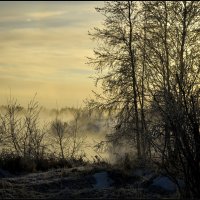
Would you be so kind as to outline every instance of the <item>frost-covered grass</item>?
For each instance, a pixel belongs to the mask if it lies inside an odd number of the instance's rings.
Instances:
[[[154,187],[154,191],[151,187],[157,184],[168,187],[171,183],[169,180],[165,180],[166,178],[147,170],[144,173],[144,169],[139,169],[127,172],[110,166],[96,166],[92,165],[70,168],[53,169],[46,172],[32,173],[25,175],[1,178],[0,181],[0,198],[37,198],[35,199],[43,198],[54,198],[58,199],[63,198],[101,198],[105,199],[110,198],[119,198],[128,199],[132,198],[143,199],[155,198],[159,199],[164,198],[176,198],[176,192],[167,192],[164,187],[165,193],[160,193],[160,188]]]

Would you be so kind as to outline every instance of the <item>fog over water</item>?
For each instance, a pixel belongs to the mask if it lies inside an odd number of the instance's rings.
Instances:
[[[100,142],[105,141],[105,137],[111,130],[111,126],[109,123],[108,117],[104,116],[100,116],[96,113],[95,113],[90,116],[86,114],[80,117],[77,122],[78,129],[77,134],[77,138],[81,138],[85,141],[81,148],[81,152],[83,153],[84,152],[86,157],[85,158],[90,160],[91,161],[97,158],[94,157],[97,156],[104,159],[109,159],[109,154],[108,156],[107,152],[101,151],[97,151],[95,147],[94,146]],[[71,108],[67,107],[59,109],[49,109],[42,107],[41,108],[38,118],[37,123],[38,127],[42,128],[45,127],[46,133],[46,137],[44,138],[45,142],[49,142],[49,138],[53,137],[53,133],[50,130],[51,124],[56,118],[64,122],[68,123],[68,124],[73,122],[74,118],[74,113],[76,113],[78,109],[79,110],[84,111],[81,109]],[[16,117],[22,121],[25,119],[26,108],[21,107],[19,112],[17,113]],[[54,144],[49,148],[56,153],[58,153],[59,149],[56,143],[52,143]],[[0,112],[3,116],[6,112],[6,106],[4,105],[0,107]],[[67,144],[70,145],[74,145],[72,144]]]

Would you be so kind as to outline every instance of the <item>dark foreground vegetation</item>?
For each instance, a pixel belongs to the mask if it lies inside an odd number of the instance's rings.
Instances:
[[[14,155],[15,154],[7,154],[3,156],[2,156],[0,160],[0,168],[4,170],[8,171],[14,175],[17,175],[31,173],[41,171],[47,171],[50,169],[54,169],[67,167],[68,168],[72,168],[72,166],[83,166],[87,163],[85,162],[84,162],[82,158],[78,159],[73,159],[69,160],[65,159],[56,159],[55,157],[43,158],[38,159],[30,158],[26,158]]]

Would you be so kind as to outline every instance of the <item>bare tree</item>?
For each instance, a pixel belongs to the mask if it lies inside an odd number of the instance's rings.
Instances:
[[[103,95],[97,94],[96,93],[97,101],[91,101],[89,105],[105,110],[114,111],[117,121],[113,137],[116,138],[126,137],[129,141],[131,140],[132,145],[136,144],[137,156],[141,158],[141,125],[140,106],[141,90],[138,90],[139,85],[140,65],[137,60],[138,56],[137,45],[138,47],[138,30],[140,22],[139,14],[140,12],[139,3],[131,1],[123,1],[121,2],[105,2],[105,6],[102,8],[97,8],[98,12],[105,16],[104,27],[101,29],[95,28],[93,33],[90,33],[93,39],[98,40],[99,42],[98,48],[94,50],[95,57],[89,59],[89,63],[94,66],[98,73],[96,80],[97,84],[99,81],[102,85]],[[144,116],[143,121],[144,123]]]
[[[22,119],[20,115],[21,108],[20,104],[17,103],[17,101],[10,97],[6,106],[5,113],[2,113],[1,116],[1,131],[4,138],[7,142],[6,141],[5,146],[7,149],[8,147],[10,151],[14,151],[18,156],[21,156],[22,152],[22,151],[20,143],[20,135],[23,128],[22,121]]]
[[[47,128],[45,128],[45,124],[42,128],[42,124],[39,124],[39,116],[41,109],[37,101],[35,101],[35,97],[37,96],[34,96],[34,97],[29,103],[26,111],[24,115],[23,130],[21,134],[22,135],[21,140],[21,141],[23,145],[23,151],[24,157],[39,159],[39,158],[43,157],[45,147],[44,140],[45,135],[47,130]]]
[[[69,140],[69,136],[68,138],[67,132],[68,124],[64,122],[63,122],[56,117],[56,118],[51,124],[51,130],[55,136],[60,148],[61,157],[64,161],[65,157],[65,148],[66,142],[70,141]]]
[[[80,109],[74,109],[73,112],[73,118],[72,120],[68,122],[64,122],[60,119],[59,118],[59,112],[57,109],[57,115],[55,120],[51,122],[51,125],[50,130],[53,134],[53,138],[54,140],[53,144],[55,147],[55,141],[59,146],[60,152],[62,160],[66,159],[70,159],[72,160],[77,158],[77,157],[83,150],[85,143],[85,138],[79,134],[81,130],[80,129],[80,124],[79,126],[81,115],[82,114]]]
[[[147,152],[146,147],[150,143],[161,156],[161,162],[170,173],[176,175],[180,174],[184,175],[187,196],[199,197],[199,182],[197,178],[199,175],[200,154],[199,139],[199,99],[200,69],[199,65],[200,59],[199,27],[200,17],[200,2],[184,1],[173,2],[161,1],[151,2],[153,1],[141,2],[124,1],[120,2],[106,2],[104,8],[97,8],[97,11],[105,16],[104,27],[100,29],[97,27],[91,35],[93,39],[98,40],[98,46],[94,51],[94,58],[89,60],[89,63],[93,65],[97,71],[96,82],[102,85],[102,94],[96,94],[98,101],[91,101],[89,105],[115,112],[116,122],[114,133],[108,136],[108,140],[117,146],[121,145],[122,138],[128,140],[124,140],[127,146],[129,142],[136,143],[137,155],[145,157]],[[176,161],[177,165],[173,166]]]
[[[143,4],[147,14],[148,23],[147,40],[147,58],[148,72],[151,76],[149,78],[149,91],[153,100],[157,105],[159,116],[157,125],[161,131],[159,132],[161,139],[159,150],[161,152],[162,160],[167,170],[174,176],[181,172],[184,176],[186,187],[186,196],[198,197],[199,183],[197,179],[199,172],[199,161],[197,161],[199,153],[199,122],[199,83],[200,78],[199,67],[199,60],[200,56],[199,51],[199,42],[200,36],[198,28],[200,15],[199,10],[200,6],[199,2],[188,2],[184,1],[174,2],[158,1],[160,2],[144,2]]]
[[[17,100],[10,98],[6,107],[5,111],[1,114],[0,118],[1,122],[1,132],[3,136],[4,143],[3,147],[12,152],[13,151],[17,156],[37,159],[43,155],[45,146],[44,143],[44,137],[46,133],[45,127],[40,128],[39,121],[39,116],[40,110],[38,102],[36,102],[34,97],[30,102],[27,109],[23,109],[17,102]]]
[[[70,131],[71,141],[70,143],[72,144],[70,154],[70,158],[73,159],[77,158],[77,156],[81,156],[85,155],[84,151],[84,147],[86,147],[86,143],[85,141],[86,137],[83,135],[85,130],[81,129],[81,118],[84,117],[84,111],[79,108],[78,108],[74,111],[73,116],[73,120],[69,122]]]

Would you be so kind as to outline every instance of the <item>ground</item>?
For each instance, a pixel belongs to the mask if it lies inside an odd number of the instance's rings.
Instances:
[[[91,198],[93,199],[98,198],[106,199],[111,198],[121,198],[126,199],[135,198],[140,199],[149,198],[155,198],[159,199],[164,198],[177,198],[177,188],[168,178],[160,175],[150,170],[145,169],[136,169],[132,171],[126,172],[122,170],[110,167],[103,167],[90,165],[86,166],[71,168],[66,168],[50,170],[46,172],[33,173],[15,176],[9,175],[5,172],[6,176],[0,179],[0,198],[15,198],[26,198],[43,199],[54,198],[52,199]]]

